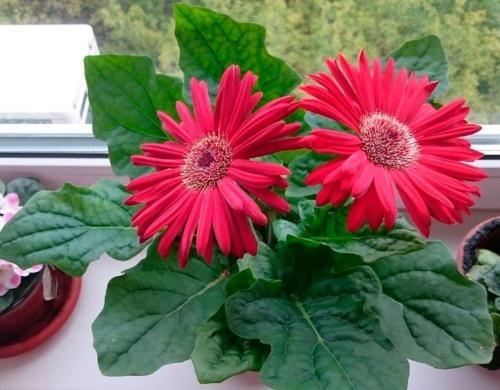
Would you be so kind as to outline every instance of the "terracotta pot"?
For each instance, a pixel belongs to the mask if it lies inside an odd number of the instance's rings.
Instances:
[[[44,300],[42,278],[41,274],[26,295],[12,307],[0,315],[0,358],[11,357],[32,350],[47,340],[60,330],[75,308],[81,288],[81,278],[73,278],[54,268],[50,268],[50,273],[57,287],[54,300]]]
[[[464,274],[468,272],[477,260],[476,253],[476,249],[487,249],[496,253],[500,254],[500,216],[498,216],[484,221],[477,225],[466,234],[461,243],[458,249],[457,258],[457,264],[460,271]],[[494,351],[493,358],[490,363],[483,365],[486,368],[493,370],[500,369],[500,346],[497,346]]]

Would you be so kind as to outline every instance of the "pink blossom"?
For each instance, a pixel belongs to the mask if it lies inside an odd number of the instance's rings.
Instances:
[[[25,277],[32,273],[38,272],[44,267],[41,265],[35,265],[27,269],[23,269],[15,264],[0,259],[0,297],[6,294],[8,290],[16,288],[21,284],[22,277]],[[17,194],[13,193],[10,193],[5,196],[0,196],[0,230],[8,223],[21,208],[19,205],[19,198]]]

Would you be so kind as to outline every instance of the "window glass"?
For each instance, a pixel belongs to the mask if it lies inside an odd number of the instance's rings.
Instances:
[[[473,110],[472,120],[482,123],[500,123],[500,1],[492,0],[309,0],[191,0],[190,4],[210,7],[227,13],[236,19],[258,22],[268,29],[268,47],[272,53],[285,59],[303,74],[321,69],[323,57],[336,55],[340,50],[352,58],[362,46],[367,49],[370,56],[387,55],[404,41],[432,33],[440,36],[449,59],[452,85],[445,98],[466,96]],[[1,0],[0,5],[0,24],[85,23],[91,24],[96,34],[100,51],[150,55],[162,71],[177,74],[178,52],[173,34],[172,6],[175,1],[163,0],[74,0],[70,1],[50,0]]]

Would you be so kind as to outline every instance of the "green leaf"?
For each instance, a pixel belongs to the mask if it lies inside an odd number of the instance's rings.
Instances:
[[[492,313],[491,315],[493,323],[493,329],[495,337],[495,342],[497,346],[500,345],[500,314],[498,313]]]
[[[285,241],[289,235],[297,237],[301,236],[301,232],[300,227],[296,224],[287,220],[279,219],[274,221],[272,225],[273,233],[278,241]]]
[[[3,196],[6,192],[6,187],[5,183],[1,180],[0,181],[0,195],[2,195]]]
[[[82,275],[92,261],[96,260],[105,252],[115,259],[124,260],[131,258],[141,250],[135,229],[131,227],[130,220],[136,208],[125,206],[123,202],[127,194],[122,184],[108,179],[104,179],[87,188],[66,184],[56,192],[43,191],[34,195],[27,204],[0,232],[0,258],[14,262],[22,268],[30,267],[36,264],[52,264],[71,275]]]
[[[449,85],[448,74],[448,63],[439,38],[434,35],[428,35],[418,39],[405,42],[401,47],[390,55],[396,60],[396,67],[399,69],[405,67],[410,71],[414,71],[419,76],[428,75],[430,80],[439,81],[439,86],[433,95],[439,95],[446,91]]]
[[[239,23],[227,16],[207,9],[177,3],[174,7],[175,33],[180,49],[180,57],[179,64],[184,73],[186,89],[191,76],[207,81],[213,94],[223,72],[227,67],[233,64],[239,65],[243,72],[250,71],[258,75],[257,89],[264,91],[264,100],[267,101],[285,95],[294,89],[300,82],[300,76],[283,61],[270,55],[265,48],[265,29],[259,25],[247,23]]]
[[[182,87],[180,79],[156,74],[153,62],[149,57],[123,56],[113,55],[100,55],[85,57],[85,72],[93,118],[93,130],[95,137],[108,143],[110,159],[114,172],[118,175],[126,175],[135,177],[144,173],[149,169],[142,167],[134,167],[129,159],[131,155],[140,153],[140,145],[146,142],[165,142],[168,138],[157,116],[157,111],[162,110],[175,115],[175,102],[181,98]]]
[[[225,289],[225,293],[227,297],[235,293],[245,289],[250,288],[254,284],[256,280],[253,275],[251,269],[243,269],[231,277],[227,283]]]
[[[496,296],[500,296],[500,263],[498,263],[493,266],[491,266],[489,270],[482,275],[482,279],[485,283],[489,291]]]
[[[424,239],[420,235],[401,215],[397,218],[393,229],[389,230],[382,228],[376,231],[372,231],[368,226],[363,226],[360,230],[345,237],[314,238],[317,240],[331,247],[336,253],[350,254],[358,256],[366,262],[373,262],[388,256],[408,253],[423,248],[426,244]]]
[[[407,253],[420,249],[425,246],[425,241],[415,229],[401,215],[397,218],[394,228],[390,230],[383,228],[373,232],[367,225],[362,226],[359,230],[353,233],[346,231],[346,221],[348,206],[337,208],[329,206],[321,208],[314,207],[314,201],[299,202],[299,214],[302,220],[298,225],[288,222],[284,223],[279,220],[274,223],[273,230],[278,240],[283,240],[289,235],[306,238],[328,246],[337,253],[357,256],[367,262],[372,262],[388,256]]]
[[[311,151],[303,154],[297,157],[290,163],[289,168],[292,173],[289,179],[289,187],[286,189],[285,194],[288,198],[303,198],[317,194],[321,186],[305,186],[304,181],[309,173],[315,168],[321,164],[331,159],[331,156],[322,155]]]
[[[304,116],[304,121],[308,124],[310,128],[314,129],[315,128],[327,129],[338,130],[342,130],[342,126],[337,122],[331,119],[321,115],[310,112],[307,112]]]
[[[11,306],[14,301],[14,297],[13,290],[9,290],[2,296],[0,296],[0,314],[6,310]]]
[[[247,269],[249,269],[255,279],[273,280],[280,279],[280,270],[282,265],[275,252],[263,242],[259,242],[258,251],[257,255],[254,256],[247,254],[241,259],[236,262],[240,271]]]
[[[486,292],[482,286],[467,279],[457,270],[455,260],[445,245],[439,242],[430,242],[425,249],[401,256],[386,257],[370,265],[379,278],[385,298],[381,305],[381,314],[383,329],[396,346],[407,358],[429,364],[438,368],[449,368],[476,363],[487,363],[492,359],[493,337],[491,329],[491,320],[487,310]]]
[[[279,245],[279,250],[277,254],[278,259],[284,264],[284,274],[282,278],[286,284],[288,290],[292,291],[296,294],[303,294],[304,290],[315,280],[320,280],[331,274],[335,264],[334,252],[329,247],[317,242],[307,239],[290,236],[288,236],[286,242]]]
[[[481,264],[474,264],[471,268],[467,273],[467,277],[472,280],[477,282],[481,282],[484,274],[488,272],[492,267],[491,265]]]
[[[251,288],[233,295],[226,302],[226,313],[231,331],[246,339],[258,339],[272,348],[261,370],[261,377],[264,384],[276,389],[323,389],[327,388],[385,390],[406,388],[408,373],[408,363],[400,355],[385,336],[370,309],[380,297],[380,285],[373,273],[367,266],[314,281],[300,298],[286,293],[282,282],[258,280]]]
[[[194,257],[190,258],[186,269],[179,269],[176,250],[166,262],[157,255],[156,245],[150,245],[146,258],[135,267],[110,281],[106,294],[104,308],[93,324],[94,346],[97,352],[99,365],[103,374],[112,376],[133,375],[148,375],[166,364],[187,360],[193,349],[198,325],[211,317],[225,301],[224,290],[227,279],[225,270],[226,260],[216,253],[210,266],[200,259]]]
[[[247,340],[239,337],[230,330],[227,324],[224,306],[222,306],[216,314],[205,323],[199,326],[194,348],[191,357],[199,383],[218,383],[232,376],[248,371],[259,371],[268,353],[268,347],[255,340]]]
[[[492,266],[500,263],[500,256],[497,254],[491,251],[484,249],[481,249],[477,250],[477,255],[478,263],[484,265],[488,265]]]
[[[29,199],[35,194],[40,191],[44,189],[40,182],[37,179],[25,177],[21,177],[12,180],[8,184],[6,188],[6,193],[15,193],[19,195],[21,205],[26,204]]]

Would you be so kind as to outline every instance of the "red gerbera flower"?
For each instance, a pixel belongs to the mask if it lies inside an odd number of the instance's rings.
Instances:
[[[323,184],[316,201],[318,205],[331,204],[340,205],[350,196],[355,198],[349,212],[347,224],[350,231],[356,231],[366,220],[372,229],[377,229],[384,219],[386,228],[393,228],[396,216],[396,189],[416,225],[424,235],[428,237],[431,216],[442,222],[450,224],[462,220],[461,212],[468,212],[468,208],[474,203],[470,194],[480,195],[478,188],[465,182],[482,180],[486,176],[481,170],[463,162],[476,160],[483,155],[471,149],[468,141],[462,138],[478,131],[480,127],[465,120],[469,110],[462,99],[455,100],[436,110],[427,102],[438,83],[429,81],[428,76],[418,77],[404,69],[395,71],[395,62],[391,57],[384,68],[379,59],[375,59],[371,67],[365,52],[361,51],[359,58],[359,67],[352,66],[343,56],[325,61],[331,74],[320,72],[309,77],[319,85],[306,85],[302,89],[313,97],[302,100],[302,107],[337,121],[353,131],[352,133],[322,129],[315,129],[305,140],[312,149],[321,153],[331,153],[336,156],[333,160],[318,167],[305,180],[308,185]]]
[[[254,112],[262,96],[262,92],[252,93],[257,77],[249,71],[241,80],[239,67],[231,66],[223,73],[213,110],[206,83],[192,78],[190,85],[194,116],[183,102],[177,102],[177,111],[181,120],[180,124],[163,112],[158,113],[164,128],[175,140],[162,143],[148,143],[141,146],[144,155],[132,156],[133,164],[155,167],[155,172],[133,180],[127,189],[136,193],[127,199],[127,204],[146,203],[132,219],[143,242],[159,232],[164,232],[159,242],[158,250],[161,256],[167,256],[176,237],[180,234],[179,259],[181,266],[185,266],[195,231],[197,252],[210,263],[214,238],[225,255],[232,253],[240,258],[245,253],[256,254],[257,242],[249,220],[262,225],[267,223],[266,216],[249,194],[253,195],[279,212],[289,212],[289,205],[285,200],[271,191],[271,187],[287,187],[287,181],[282,177],[289,174],[288,169],[278,164],[252,160],[253,158],[285,150],[301,148],[300,137],[289,137],[298,130],[300,125],[296,123],[288,124],[282,120],[298,107],[291,95],[270,101]]]

